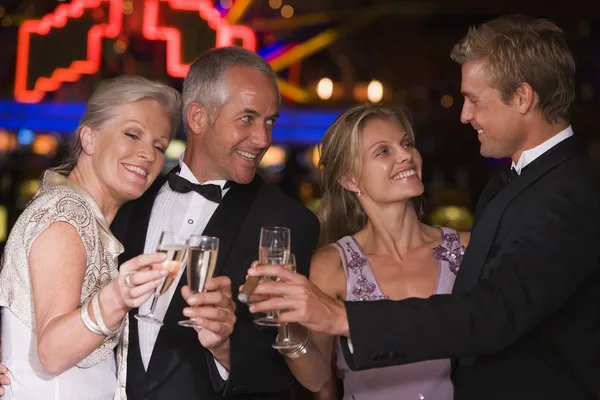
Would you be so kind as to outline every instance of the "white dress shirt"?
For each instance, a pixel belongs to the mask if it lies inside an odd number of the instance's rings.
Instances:
[[[524,151],[521,155],[517,163],[512,162],[512,169],[513,167],[520,176],[522,169],[546,152],[564,140],[570,137],[574,134],[571,126],[570,125],[565,129],[539,145],[531,149]]]
[[[144,249],[144,253],[151,253],[156,251],[159,238],[162,231],[169,231],[184,236],[189,236],[195,234],[202,234],[208,222],[217,208],[219,204],[208,200],[201,195],[193,191],[186,193],[179,193],[172,190],[166,181],[159,191],[152,208]],[[139,321],[138,326],[140,352],[144,367],[146,371],[160,330],[160,326]],[[186,262],[184,261],[178,275],[170,286],[169,290],[158,298],[154,314],[157,319],[163,320],[180,279],[185,270]],[[184,162],[183,161],[183,154],[178,161],[181,169],[178,175],[194,184],[199,183],[195,176]],[[151,298],[139,307],[139,314],[147,314],[150,310]],[[227,381],[229,373],[215,358],[217,367],[222,378]],[[208,181],[202,184],[218,184],[223,188],[226,182],[225,180]],[[223,196],[228,192],[229,188],[223,190]],[[182,313],[181,319],[187,319]]]

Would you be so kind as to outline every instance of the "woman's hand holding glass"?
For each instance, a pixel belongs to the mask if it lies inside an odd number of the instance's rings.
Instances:
[[[167,273],[166,269],[156,269],[152,266],[163,262],[167,259],[166,254],[162,253],[152,253],[150,254],[143,254],[133,258],[122,264],[119,269],[119,274],[116,280],[116,285],[118,292],[118,297],[123,307],[129,309],[138,307],[149,299],[154,293],[156,289],[162,282]]]
[[[255,291],[261,283],[259,282],[279,281],[277,277],[268,276],[268,279],[262,279],[263,277],[254,276],[255,279],[247,280],[245,284],[240,287],[240,293],[245,293],[246,297],[241,301],[248,304],[256,302],[257,303],[267,300],[271,296],[260,295]],[[272,347],[279,350],[282,350],[295,348],[302,344],[290,333],[291,329],[288,323],[283,322],[278,318],[272,322],[277,323],[278,331],[279,333],[275,342]],[[290,252],[287,264],[271,265],[273,266],[282,267],[296,274],[296,259],[294,254]],[[254,261],[251,266],[252,269],[262,265],[258,261]],[[275,310],[272,314],[278,317],[279,313]],[[249,282],[256,282],[251,285],[249,289],[248,284]],[[246,296],[250,294],[249,298]]]
[[[290,333],[290,324],[280,322],[281,324],[277,338],[275,342],[272,347],[279,350],[290,349],[295,348],[301,344],[298,340],[294,339]],[[288,263],[284,266],[291,271],[295,273],[296,271],[296,261],[294,253],[290,253],[289,259]]]
[[[348,336],[349,332],[346,311],[342,301],[332,298],[323,292],[303,275],[293,272],[281,265],[258,265],[248,270],[248,276],[269,277],[276,280],[261,281],[250,298],[250,312],[255,313],[271,310],[279,313],[279,323],[299,323],[314,332],[320,332],[332,335]]]
[[[259,262],[262,264],[283,265],[287,265],[290,259],[291,237],[291,232],[289,228],[276,226],[267,226],[261,228],[259,248]],[[265,310],[265,317],[260,317],[254,320],[255,325],[275,327],[280,326],[277,313],[272,310]],[[262,279],[272,280],[276,280],[276,278],[266,276]]]
[[[187,253],[189,238],[184,236],[179,235],[172,232],[165,231],[161,234],[157,248],[157,252],[164,253],[166,256],[161,264],[155,264],[155,268],[161,272],[166,271],[166,274],[163,274],[160,285],[157,285],[153,297],[149,313],[144,315],[140,314],[134,315],[138,320],[162,326],[163,322],[154,316],[158,298],[163,294],[167,292],[171,285],[175,280],[179,273],[186,254]]]

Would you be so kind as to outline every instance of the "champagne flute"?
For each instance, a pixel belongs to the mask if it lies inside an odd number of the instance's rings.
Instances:
[[[218,255],[219,241],[217,237],[198,235],[192,235],[189,241],[187,271],[186,271],[188,284],[194,293],[199,293],[204,291],[206,282],[212,278],[216,265]],[[192,319],[184,320],[178,322],[179,326],[190,327],[201,329],[197,327]]]
[[[259,261],[261,264],[284,265],[288,264],[290,252],[290,229],[285,227],[270,226],[261,228],[260,242],[259,247]],[[268,311],[265,316],[255,319],[254,323],[261,326],[267,326],[274,327],[279,326],[279,324],[276,312]],[[267,278],[265,279],[276,280],[277,278]]]
[[[290,337],[289,328],[289,324],[284,322],[281,326],[281,330],[275,342],[272,347],[276,349],[287,349],[294,348],[300,345],[301,343],[294,340]],[[293,272],[296,272],[296,261],[294,253],[290,253],[289,262],[284,266]]]
[[[153,265],[156,267],[161,266],[167,270],[167,274],[163,279],[162,283],[156,288],[153,295],[149,313],[144,315],[136,314],[135,316],[138,320],[162,326],[163,322],[154,316],[156,305],[159,297],[167,291],[177,276],[179,272],[187,250],[188,244],[188,238],[164,230],[161,234],[157,248],[157,252],[166,253],[168,258],[162,263]]]

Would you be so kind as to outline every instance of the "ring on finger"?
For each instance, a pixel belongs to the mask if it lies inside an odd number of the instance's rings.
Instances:
[[[124,278],[124,282],[127,287],[132,288],[135,286],[131,283],[130,278],[133,273],[128,273]]]

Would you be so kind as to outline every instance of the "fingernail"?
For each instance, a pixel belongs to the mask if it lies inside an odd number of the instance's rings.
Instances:
[[[162,269],[164,270],[160,270],[160,276],[166,276],[168,272],[166,269]]]
[[[250,312],[254,313],[255,312],[255,308],[257,308],[253,305],[252,306],[251,304],[249,308]]]
[[[197,317],[193,319],[195,320],[194,321],[196,325],[200,325],[204,324],[204,320],[202,318]]]
[[[163,281],[162,279],[158,279],[154,281],[155,285],[159,286],[158,285]]]
[[[193,297],[189,299],[188,302],[189,305],[194,305],[198,302],[197,301],[195,297]]]
[[[188,317],[192,315],[192,310],[191,310],[187,308],[183,310],[183,314],[186,316],[188,316]]]

